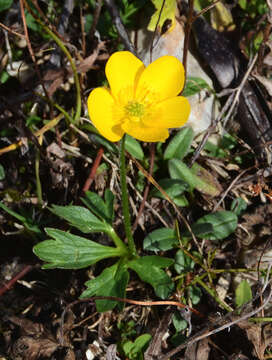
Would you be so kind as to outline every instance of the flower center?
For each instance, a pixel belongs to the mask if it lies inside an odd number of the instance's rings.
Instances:
[[[136,120],[135,118],[137,118],[137,120],[141,120],[139,118],[143,117],[143,116],[145,112],[145,106],[142,104],[136,101],[129,101],[125,107],[126,114],[130,117],[135,119]]]

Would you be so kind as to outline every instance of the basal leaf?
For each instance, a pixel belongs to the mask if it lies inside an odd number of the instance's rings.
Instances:
[[[45,269],[57,268],[70,269],[77,269],[89,266],[103,259],[111,257],[116,257],[121,255],[119,249],[99,244],[93,241],[70,233],[55,229],[47,228],[46,233],[55,240],[46,240],[39,243],[33,248],[34,253],[43,261],[48,263],[42,266]]]
[[[135,158],[139,160],[143,160],[144,158],[144,153],[140,144],[136,139],[128,135],[126,135],[125,149]]]
[[[202,168],[197,164],[195,163],[191,169],[184,163],[178,159],[171,159],[168,163],[169,171],[171,178],[176,179],[180,179],[188,183],[191,190],[195,189],[195,188],[199,191],[212,196],[217,196],[220,192],[218,188],[213,184],[213,178],[207,180],[204,178],[203,171],[201,173]]]
[[[235,299],[236,307],[241,307],[252,299],[252,293],[251,288],[247,280],[242,280],[240,284],[237,287],[235,291]]]
[[[86,191],[85,196],[85,198],[80,198],[83,202],[91,211],[93,213],[101,220],[103,220],[110,224],[112,224],[113,218],[113,208],[114,196],[112,192],[108,189],[106,189],[105,192],[105,203],[103,200],[97,193],[89,191]]]
[[[192,128],[188,127],[184,127],[173,137],[166,148],[165,152],[164,153],[164,159],[168,160],[173,158],[177,158],[181,160],[186,156],[190,148],[194,135]]]
[[[188,183],[187,183],[180,179],[175,179],[165,178],[167,179],[163,179],[158,182],[161,187],[168,195],[171,199],[173,199],[178,196],[184,193],[184,191],[189,190],[189,188]],[[150,197],[156,197],[160,198],[165,199],[164,195],[156,188],[153,188],[150,192]]]
[[[164,258],[157,256],[148,256],[133,260],[128,263],[128,267],[135,271],[138,275],[142,281],[149,283],[153,288],[157,296],[158,296],[164,299],[168,297],[174,288],[174,284],[171,279],[161,268],[169,266],[173,263],[173,259]]]
[[[143,248],[146,250],[151,251],[165,251],[171,249],[172,249],[175,244],[178,244],[178,240],[176,234],[174,230],[169,228],[161,228],[155,230],[147,235],[144,240],[143,244]]]
[[[196,224],[208,224],[212,225],[212,231],[202,235],[198,235],[199,237],[212,240],[220,240],[225,238],[231,234],[235,231],[237,227],[238,219],[236,214],[230,211],[218,211],[218,212],[206,215],[197,221]]]
[[[176,271],[178,274],[185,273],[189,272],[193,270],[195,264],[193,260],[188,256],[187,256],[181,249],[177,251],[175,258],[175,262],[174,267]]]
[[[101,274],[94,279],[90,280],[85,283],[87,289],[82,293],[81,298],[86,298],[94,296],[114,296],[122,298],[126,297],[125,296],[126,288],[129,278],[129,274],[125,266],[118,263],[103,270]],[[106,300],[96,300],[97,311],[102,312],[107,311],[113,309],[116,305],[120,303],[116,301]],[[121,303],[121,307],[124,305]]]
[[[84,233],[99,232],[110,232],[111,226],[106,223],[102,221],[93,214],[87,209],[83,207],[70,205],[71,206],[62,206],[52,205],[51,211],[56,215],[68,221],[70,224]]]
[[[200,78],[196,77],[188,77],[186,81],[185,87],[182,94],[183,96],[188,97],[196,94],[200,92],[201,90],[206,89],[210,89],[209,85],[206,82],[206,81]]]

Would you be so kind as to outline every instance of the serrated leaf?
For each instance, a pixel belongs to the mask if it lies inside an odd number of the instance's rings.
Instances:
[[[173,199],[178,196],[184,193],[184,191],[189,190],[189,187],[187,183],[180,179],[173,179],[167,178],[159,181],[158,183],[171,199]],[[156,197],[160,198],[165,199],[165,197],[157,188],[153,188],[150,192],[150,197]]]
[[[134,260],[133,260],[128,263],[128,267],[135,271],[138,275],[142,281],[149,283],[153,288],[157,296],[163,299],[167,298],[174,289],[174,284],[171,279],[161,268],[169,266],[173,263],[173,259],[164,258],[157,256],[147,256]]]
[[[66,220],[74,227],[78,229],[84,233],[99,232],[104,232],[108,233],[112,229],[110,225],[102,221],[93,214],[87,209],[83,207],[70,205],[71,206],[61,206],[53,205],[51,209],[50,208],[51,212],[60,217]]]
[[[237,287],[235,291],[235,299],[236,307],[240,307],[242,306],[251,300],[252,300],[252,293],[251,288],[249,284],[246,280],[242,280],[240,284]]]
[[[204,169],[194,162],[193,168],[189,168],[185,163],[178,159],[171,159],[168,163],[169,171],[171,178],[176,179],[180,179],[188,183],[190,187],[191,191],[196,188],[198,191],[202,192],[211,196],[215,196],[219,195],[220,191],[216,186],[214,186],[212,182],[213,180],[212,178],[210,179],[211,183],[205,180],[203,174],[205,169]],[[195,174],[197,173],[203,176],[201,177]]]
[[[144,153],[140,144],[136,139],[128,135],[126,135],[125,149],[135,158],[139,160],[143,160],[144,158]]]
[[[173,137],[166,148],[165,152],[164,153],[164,159],[167,160],[174,158],[177,158],[181,160],[186,156],[191,146],[194,135],[192,128],[188,127],[184,127]]]
[[[110,224],[112,224],[114,214],[113,210],[114,196],[112,192],[108,189],[106,189],[105,192],[105,203],[103,200],[99,195],[94,192],[88,191],[86,191],[85,196],[85,198],[81,198],[82,201],[91,211],[93,213],[101,220],[103,220]]]
[[[146,236],[143,242],[143,247],[145,250],[152,251],[166,251],[170,249],[172,249],[175,244],[178,244],[178,239],[174,230],[169,228],[159,228],[161,229],[157,229],[150,233]]]
[[[148,30],[151,31],[155,31],[157,22],[160,29],[163,27],[164,22],[168,19],[172,21],[172,26],[174,26],[175,22],[175,16],[177,7],[177,3],[176,0],[168,0],[164,2],[164,5],[162,10],[163,0],[151,0],[154,5],[156,9],[156,11],[153,15],[148,25]],[[159,19],[159,24],[158,22]]]
[[[187,97],[192,96],[200,92],[201,90],[206,89],[210,89],[210,88],[206,81],[200,78],[196,77],[189,77],[189,75],[186,81],[185,87],[182,93],[183,96]]]
[[[42,266],[45,269],[59,268],[68,269],[77,269],[89,266],[103,259],[111,257],[116,257],[121,255],[119,249],[99,244],[91,240],[59,230],[50,228],[46,228],[45,230],[49,236],[55,240],[45,240],[34,246],[33,251],[40,259],[48,263]]]
[[[226,238],[236,230],[238,222],[238,219],[236,214],[230,211],[218,211],[218,212],[206,215],[197,221],[196,224],[208,224],[212,225],[212,231],[205,234],[199,234],[198,236],[205,239],[216,240],[220,240]]]
[[[124,265],[118,263],[108,268],[104,269],[102,273],[94,279],[88,281],[84,284],[88,287],[82,294],[79,298],[86,298],[94,296],[114,296],[122,298],[125,298],[126,288],[129,278],[129,274]],[[97,311],[104,312],[113,309],[120,302],[109,300],[97,300],[96,303]],[[121,308],[123,305],[121,303]]]

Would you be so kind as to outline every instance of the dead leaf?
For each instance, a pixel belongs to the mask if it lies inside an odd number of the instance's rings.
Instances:
[[[17,340],[13,346],[12,352],[14,360],[34,360],[38,359],[43,356],[49,358],[56,350],[59,346],[59,344],[51,340],[43,338],[36,339],[32,337],[28,336],[22,336]]]
[[[208,342],[209,342],[208,338],[206,338],[202,340],[194,343],[193,344],[188,346],[185,352],[185,360],[208,360],[210,351],[210,347]]]
[[[267,346],[263,338],[262,331],[262,327],[261,325],[249,323],[248,321],[242,321],[237,324],[241,329],[245,330],[249,341],[251,341],[254,347],[257,356],[260,360],[264,359],[264,353]]]
[[[20,327],[23,335],[29,335],[29,336],[33,335],[37,336],[41,335],[44,331],[43,325],[39,323],[35,323],[30,320],[25,318],[20,318],[15,316],[12,316],[8,317],[9,322],[10,321],[14,324]]]
[[[89,71],[93,66],[98,57],[99,51],[105,48],[105,42],[100,42],[97,47],[92,54],[80,62],[80,63],[77,68],[77,71],[80,73],[85,73]]]

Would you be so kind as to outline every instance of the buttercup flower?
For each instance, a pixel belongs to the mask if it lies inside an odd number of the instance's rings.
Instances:
[[[169,135],[167,128],[174,128],[182,126],[187,121],[190,111],[190,106],[188,101],[185,97],[177,96],[182,90],[184,83],[184,68],[180,61],[176,58],[172,56],[164,56],[156,60],[146,67],[140,60],[131,53],[127,51],[122,51],[112,54],[107,62],[105,72],[111,89],[100,87],[93,90],[90,94],[88,100],[88,109],[90,117],[94,125],[103,136],[109,140],[114,142],[120,140],[125,133],[126,133],[141,141],[152,142],[164,141]]]

